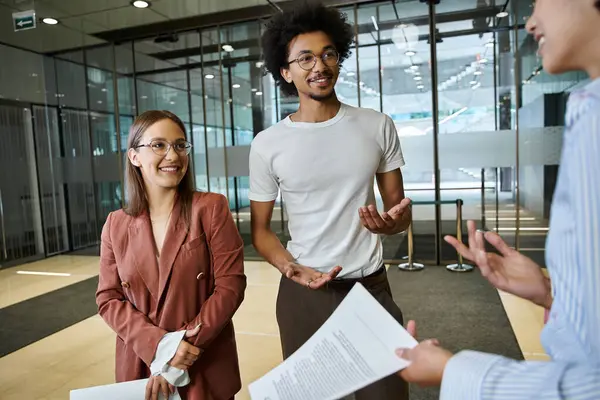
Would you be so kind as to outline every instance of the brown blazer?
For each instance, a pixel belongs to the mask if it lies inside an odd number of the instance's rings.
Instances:
[[[246,285],[243,263],[243,243],[232,217],[226,198],[218,193],[194,193],[190,230],[186,231],[179,202],[175,204],[166,234],[160,259],[158,263],[154,251],[154,240],[148,213],[133,218],[120,209],[109,215],[102,231],[99,283],[96,298],[100,315],[117,334],[116,347],[116,382],[147,378],[150,374],[149,368],[163,334],[202,325],[199,334],[187,340],[205,351],[189,370],[191,384],[178,390],[184,400],[231,399],[242,388],[232,317],[242,302]]]

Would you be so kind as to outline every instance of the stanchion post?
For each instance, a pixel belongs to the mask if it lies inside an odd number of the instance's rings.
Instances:
[[[457,209],[456,212],[456,237],[459,242],[462,243],[462,213],[463,199],[457,199],[456,202]],[[449,265],[446,267],[449,271],[456,272],[469,272],[473,270],[473,266],[463,263],[463,258],[461,254],[457,251],[458,263]]]
[[[403,263],[398,265],[398,268],[405,271],[416,271],[424,269],[424,265],[419,263],[413,263],[414,252],[413,231],[413,223],[412,218],[410,224],[408,228],[407,238],[408,242],[408,263]]]

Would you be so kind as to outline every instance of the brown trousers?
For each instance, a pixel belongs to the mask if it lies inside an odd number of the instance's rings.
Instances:
[[[282,276],[280,283],[276,307],[276,312],[279,328],[284,359],[289,357],[313,335],[329,317],[353,287],[356,282],[360,282],[400,324],[403,324],[403,316],[401,311],[394,301],[392,297],[385,266],[372,275],[359,279],[341,279],[332,281],[324,288],[317,290],[313,290],[298,284]],[[409,396],[408,384],[395,374],[370,385],[354,393],[355,400],[408,400]]]

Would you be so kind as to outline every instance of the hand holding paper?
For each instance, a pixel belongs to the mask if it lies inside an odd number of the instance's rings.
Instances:
[[[408,348],[398,349],[396,352],[398,356],[410,362],[409,366],[398,373],[406,382],[415,383],[421,386],[437,386],[441,384],[445,366],[452,356],[452,353],[440,347],[437,339],[430,339],[422,342],[412,349]],[[407,330],[412,336],[416,338],[416,323],[410,320],[407,326]]]
[[[250,396],[256,400],[281,400],[310,399],[319,400],[338,399],[405,368],[409,362],[396,356],[394,351],[399,348],[413,348],[418,342],[393,318],[361,284],[357,283],[337,309],[319,330],[295,353],[284,362],[261,378],[249,385]]]

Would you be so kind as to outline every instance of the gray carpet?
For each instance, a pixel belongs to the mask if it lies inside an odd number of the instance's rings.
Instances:
[[[389,280],[395,300],[403,310],[405,321],[415,319],[417,323],[417,331],[420,339],[437,338],[444,347],[454,352],[465,349],[476,350],[498,354],[517,359],[524,359],[496,290],[487,283],[477,271],[466,273],[452,273],[441,267],[428,267],[424,270],[415,272],[402,271],[393,266],[388,271]],[[424,389],[411,385],[411,400],[431,400],[439,398],[439,389]]]
[[[98,283],[98,277],[94,277],[72,285],[0,309],[0,357],[4,356],[96,314],[95,294]]]

